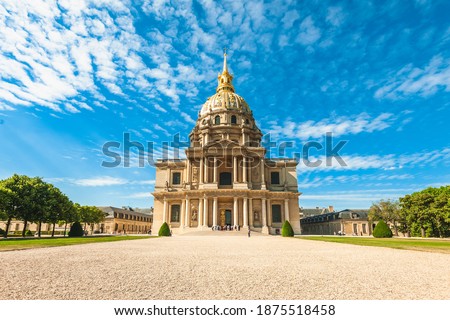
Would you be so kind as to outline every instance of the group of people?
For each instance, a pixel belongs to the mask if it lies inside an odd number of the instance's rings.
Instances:
[[[212,231],[230,231],[234,230],[236,231],[240,231],[240,227],[239,225],[237,226],[226,225],[222,226],[216,225],[218,226],[212,226]]]

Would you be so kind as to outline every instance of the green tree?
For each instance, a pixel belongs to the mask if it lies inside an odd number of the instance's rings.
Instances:
[[[71,202],[68,197],[59,190],[51,185],[49,185],[49,197],[47,203],[46,210],[46,222],[53,224],[52,232],[51,236],[54,237],[56,224],[64,220],[65,216],[66,210],[70,210],[70,206],[73,206]]]
[[[400,208],[399,201],[395,200],[381,200],[377,202],[373,203],[369,210],[369,219],[372,221],[376,221],[383,220],[393,224],[395,236],[398,236],[398,225],[401,219]]]
[[[165,221],[161,226],[158,233],[158,236],[163,237],[161,236],[168,237],[166,236],[171,236],[171,232],[169,227],[167,223]]]
[[[92,233],[95,224],[102,222],[105,218],[107,214],[106,214],[95,206],[83,206],[79,207],[80,218],[80,222],[84,222],[84,229],[86,232],[86,226],[90,224],[91,230]]]
[[[294,232],[290,223],[287,220],[283,223],[281,233],[283,237],[292,237],[294,236]]]
[[[71,237],[82,237],[84,234],[83,228],[82,227],[80,223],[81,222],[75,221],[71,226],[68,236]]]
[[[34,211],[36,206],[40,205],[42,199],[36,198],[35,186],[40,184],[42,182],[42,178],[31,178],[27,176],[14,174],[14,175],[6,179],[2,180],[2,187],[10,191],[3,192],[3,195],[8,194],[6,203],[2,205],[6,207],[4,211],[8,217],[8,218],[5,236],[8,233],[11,220],[14,219],[19,219],[23,220],[24,224],[22,235],[24,238],[27,228],[28,222],[35,220]]]
[[[7,238],[11,222],[11,221],[17,217],[17,212],[16,210],[19,204],[19,200],[14,192],[9,188],[11,182],[7,179],[3,180],[0,180],[0,214],[1,220],[6,220],[6,227],[3,234],[3,238]]]
[[[387,224],[382,220],[379,220],[379,221],[373,231],[373,236],[376,238],[391,238],[393,235],[391,230]]]

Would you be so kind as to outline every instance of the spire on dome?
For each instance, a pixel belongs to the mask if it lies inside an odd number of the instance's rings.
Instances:
[[[216,90],[216,92],[218,92],[222,90],[228,90],[234,92],[234,88],[232,84],[233,76],[228,72],[227,59],[227,48],[224,48],[224,55],[223,70],[221,75],[219,72],[218,79],[218,86]]]
[[[223,49],[224,53],[224,58],[223,69],[223,73],[227,72],[228,74],[227,59],[227,52],[226,54],[227,49],[226,47]]]

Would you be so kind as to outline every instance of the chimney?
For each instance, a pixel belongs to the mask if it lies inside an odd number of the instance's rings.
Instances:
[[[329,212],[334,212],[334,206],[332,206],[330,205],[328,209],[329,209]]]

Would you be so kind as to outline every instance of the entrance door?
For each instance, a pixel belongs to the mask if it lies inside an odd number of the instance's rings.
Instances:
[[[225,225],[231,225],[232,221],[231,218],[232,220],[231,210],[225,210]]]

